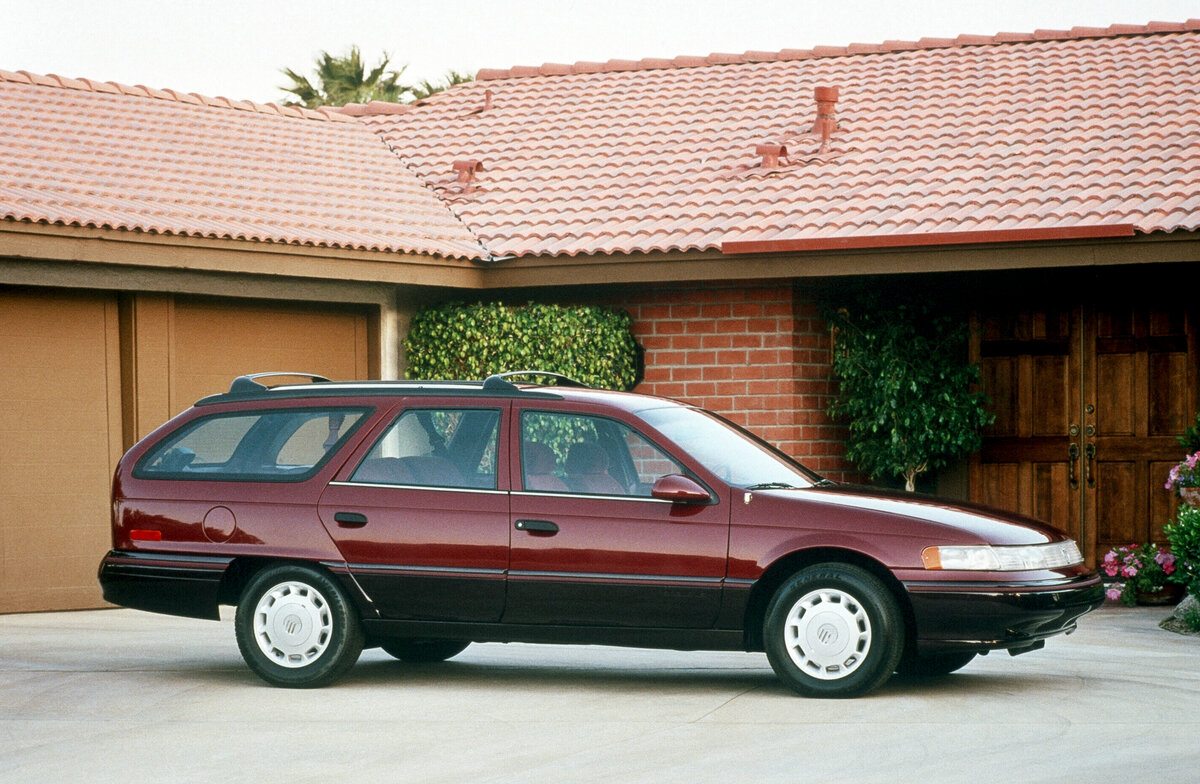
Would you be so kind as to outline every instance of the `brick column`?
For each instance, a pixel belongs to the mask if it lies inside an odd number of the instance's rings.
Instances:
[[[646,350],[646,374],[638,392],[683,400],[719,413],[767,440],[804,463],[835,480],[857,479],[844,459],[845,429],[831,422],[825,411],[835,384],[830,377],[828,332],[815,303],[795,290],[790,282],[720,282],[655,288],[613,304],[632,313],[636,337]]]

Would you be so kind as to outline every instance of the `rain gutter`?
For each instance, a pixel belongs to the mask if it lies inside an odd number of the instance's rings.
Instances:
[[[721,250],[725,255],[783,253],[818,251],[979,244],[1131,237],[1136,233],[1132,223],[1088,226],[919,233],[896,235],[878,235],[762,240],[722,241]]]

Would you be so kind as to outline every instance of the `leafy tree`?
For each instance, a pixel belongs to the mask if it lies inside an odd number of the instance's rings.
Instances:
[[[972,388],[979,380],[979,368],[966,362],[969,328],[962,320],[932,311],[925,303],[885,303],[879,296],[865,296],[852,306],[825,313],[834,331],[835,349],[832,367],[841,387],[829,410],[830,414],[849,421],[848,457],[872,477],[903,476],[907,491],[914,491],[918,475],[944,467],[952,459],[980,448],[980,429],[995,419],[986,409],[986,397]]]
[[[314,81],[290,68],[281,69],[293,84],[279,88],[294,96],[295,100],[285,101],[285,105],[313,108],[377,101],[400,103],[422,99],[455,84],[471,81],[471,77],[452,70],[440,81],[424,80],[414,87],[399,82],[406,66],[396,70],[389,70],[390,56],[385,52],[377,65],[367,70],[358,46],[352,46],[346,55],[336,56],[324,51],[317,57]]]

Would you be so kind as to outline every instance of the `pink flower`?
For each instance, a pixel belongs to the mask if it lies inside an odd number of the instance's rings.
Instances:
[[[1132,578],[1138,574],[1138,568],[1135,566],[1126,566],[1121,569],[1121,576],[1128,578]]]
[[[1105,574],[1111,577],[1116,576],[1119,570],[1118,564],[1114,563],[1105,563],[1103,567]]]
[[[1174,490],[1181,487],[1190,487],[1200,485],[1200,470],[1198,466],[1200,462],[1200,451],[1188,456],[1184,461],[1170,469],[1167,481],[1164,487],[1169,490]]]
[[[1123,585],[1119,583],[1112,583],[1106,590],[1106,597],[1111,600],[1116,600],[1120,599],[1123,589]]]

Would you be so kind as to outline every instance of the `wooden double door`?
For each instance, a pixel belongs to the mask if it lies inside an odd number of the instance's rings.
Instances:
[[[1184,303],[1162,304],[1118,286],[1114,296],[1095,296],[1065,307],[1020,308],[993,305],[976,312],[973,353],[981,368],[983,385],[993,404],[996,420],[985,432],[982,450],[972,459],[970,475],[971,500],[1037,517],[1074,536],[1093,565],[1111,545],[1164,540],[1162,527],[1171,520],[1177,501],[1164,487],[1168,471],[1184,454],[1175,438],[1193,421],[1198,401],[1197,312]]]

